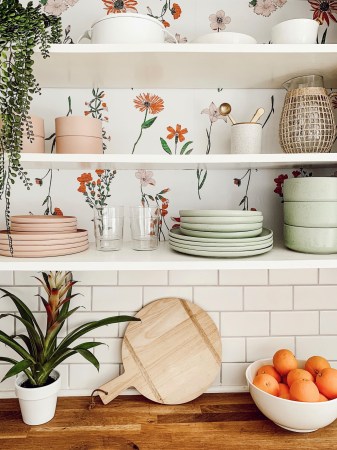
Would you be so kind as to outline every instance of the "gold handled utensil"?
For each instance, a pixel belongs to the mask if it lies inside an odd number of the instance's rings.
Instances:
[[[232,109],[230,104],[228,103],[222,103],[219,108],[219,111],[222,116],[228,116],[228,117],[233,125],[234,125],[237,123],[230,113],[231,113]]]

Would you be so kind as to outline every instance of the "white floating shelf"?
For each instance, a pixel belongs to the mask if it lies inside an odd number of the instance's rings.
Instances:
[[[127,45],[74,44],[76,45],[52,45],[50,52],[50,59],[46,62],[37,50],[35,57],[34,74],[42,87],[59,88],[85,88],[89,87],[120,88],[236,88],[281,88],[282,83],[292,77],[305,74],[323,74],[327,88],[337,88],[337,44],[323,45],[241,45],[175,44]]]
[[[159,250],[147,252],[135,251],[131,249],[130,244],[124,244],[122,251],[112,252],[103,252],[97,251],[92,243],[90,249],[84,252],[73,255],[48,258],[22,258],[0,257],[0,272],[5,270],[38,271],[53,271],[57,270],[86,271],[129,270],[209,270],[232,269],[295,269],[318,268],[337,268],[337,255],[310,255],[293,252],[280,246],[276,247],[269,253],[251,258],[231,259],[221,259],[197,257],[180,254],[170,249],[167,243],[161,243]]]
[[[116,154],[90,155],[69,154],[65,155],[59,154],[21,154],[21,161],[24,167],[28,169],[51,169],[86,170],[101,168],[106,168],[120,170],[135,170],[140,169],[163,170],[191,170],[199,168],[206,168],[210,170],[237,169],[246,169],[250,168],[259,169],[272,169],[324,167],[337,167],[337,153],[325,154],[286,154],[281,153],[277,154],[235,155],[232,154],[212,155],[133,155]]]

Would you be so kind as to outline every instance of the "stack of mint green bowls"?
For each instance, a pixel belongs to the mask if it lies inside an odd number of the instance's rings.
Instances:
[[[330,254],[337,253],[337,177],[310,177],[306,178],[302,178],[286,179],[283,190],[284,198],[284,240],[286,247],[299,252],[317,254]]]

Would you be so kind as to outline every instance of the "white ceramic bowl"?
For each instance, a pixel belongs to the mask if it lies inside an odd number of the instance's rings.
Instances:
[[[215,32],[213,33],[209,33],[201,36],[197,38],[192,41],[194,43],[220,44],[255,44],[257,43],[256,39],[251,36],[245,34],[232,32]]]
[[[284,224],[300,227],[332,228],[337,227],[337,202],[284,202]]]
[[[284,183],[283,193],[285,202],[325,202],[337,202],[337,177],[303,177],[299,178],[287,179]]]
[[[272,44],[317,44],[317,39],[319,24],[317,21],[310,19],[292,19],[280,23],[276,25],[272,28]]]
[[[323,228],[301,227],[291,226],[284,224],[284,240],[285,246],[295,251],[312,254],[330,254],[337,253],[337,228]]]
[[[329,425],[337,418],[337,399],[324,402],[311,403],[307,402],[300,402],[283,399],[276,397],[265,392],[253,385],[253,380],[259,368],[264,365],[273,364],[271,359],[257,360],[249,366],[246,371],[246,377],[251,395],[256,405],[265,416],[281,427],[294,432],[312,432]],[[300,368],[304,368],[305,360],[298,360]]]

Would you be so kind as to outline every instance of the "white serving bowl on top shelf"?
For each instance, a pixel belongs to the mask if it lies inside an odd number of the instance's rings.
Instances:
[[[256,39],[251,36],[245,34],[232,32],[212,32],[214,33],[209,33],[201,36],[193,40],[192,43],[197,43],[218,44],[257,44]]]
[[[267,393],[253,385],[253,380],[259,368],[263,366],[272,364],[272,359],[263,359],[253,363],[246,369],[246,377],[251,395],[257,407],[263,414],[277,425],[287,430],[301,433],[312,432],[327,426],[336,420],[337,416],[337,399],[324,402],[299,402],[280,398]],[[305,360],[298,360],[300,368],[304,368]]]

